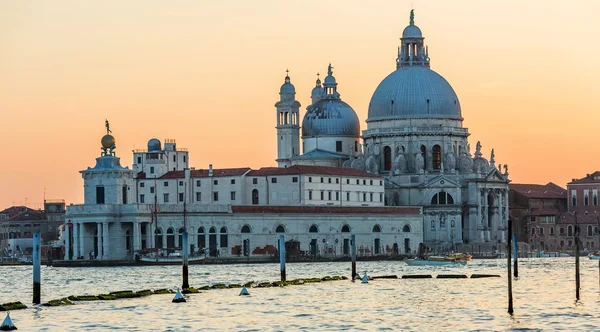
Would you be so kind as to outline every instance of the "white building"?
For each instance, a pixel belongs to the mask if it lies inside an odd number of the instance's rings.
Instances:
[[[104,150],[95,167],[82,172],[85,184],[85,205],[68,207],[67,216],[73,223],[76,252],[81,255],[93,250],[103,259],[120,259],[132,257],[134,251],[146,248],[179,248],[179,233],[184,231],[183,212],[185,203],[187,230],[194,234],[191,244],[195,248],[210,248],[212,255],[229,256],[238,254],[244,239],[251,241],[251,255],[270,255],[278,233],[283,232],[300,242],[302,250],[322,254],[346,254],[350,232],[356,234],[358,243],[369,253],[414,253],[420,241],[432,245],[451,245],[457,243],[505,242],[508,216],[508,170],[495,165],[493,148],[489,161],[483,157],[481,144],[477,142],[475,153],[471,155],[468,129],[462,126],[463,119],[457,95],[445,79],[430,68],[429,53],[411,10],[410,24],[403,31],[394,69],[376,88],[368,107],[367,129],[361,132],[359,119],[352,107],[342,101],[331,63],[322,85],[318,78],[300,128],[300,105],[290,78],[287,74],[276,104],[277,158],[278,167],[218,169],[197,170],[189,167],[189,153],[183,149],[178,149],[174,140],[165,140],[164,149],[158,139],[150,139],[147,150],[134,150],[132,169],[123,168],[114,153],[114,138],[107,134],[102,140]]]

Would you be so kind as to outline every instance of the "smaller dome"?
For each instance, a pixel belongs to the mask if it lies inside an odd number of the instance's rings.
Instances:
[[[329,75],[325,78],[324,83],[324,85],[337,85],[335,77],[331,75]]]
[[[346,103],[338,99],[332,98],[322,99],[314,104],[308,107],[302,122],[302,137],[343,136],[360,137],[360,122],[354,110]]]
[[[321,96],[323,93],[323,88],[319,85],[314,87],[311,92],[311,96]]]
[[[162,150],[160,140],[156,139],[157,138],[153,138],[148,141],[148,152],[157,152]]]
[[[291,84],[290,79],[291,78],[287,75],[286,75],[284,83],[281,87],[280,90],[280,94],[295,94],[295,88],[293,84]]]
[[[416,25],[410,24],[412,25],[409,25],[404,29],[402,34],[402,38],[423,38],[421,30]]]
[[[115,146],[115,138],[111,135],[107,134],[102,137],[101,142],[103,148],[108,149],[114,146]]]

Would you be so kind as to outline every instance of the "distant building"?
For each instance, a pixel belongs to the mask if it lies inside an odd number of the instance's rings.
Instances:
[[[574,179],[567,184],[568,200],[568,210],[570,213],[564,218],[566,226],[565,232],[561,238],[568,245],[573,242],[573,234],[574,230],[573,226],[576,221],[580,228],[580,240],[584,248],[588,250],[596,250],[600,242],[600,208],[599,204],[600,180],[600,171],[596,171],[582,178]]]
[[[24,251],[32,245],[33,232],[41,232],[42,244],[47,244],[58,240],[60,228],[64,223],[65,207],[65,202],[62,200],[48,200],[44,202],[44,210],[37,210],[29,208],[25,206],[14,206],[6,209],[0,212],[0,247],[4,255],[16,253],[18,251]]]
[[[517,230],[518,234],[518,241],[528,243],[532,250],[549,251],[559,251],[563,249],[560,245],[558,234],[560,230],[559,224],[562,217],[567,210],[567,190],[551,182],[545,185],[533,184],[518,184],[514,183],[510,184],[510,215]]]

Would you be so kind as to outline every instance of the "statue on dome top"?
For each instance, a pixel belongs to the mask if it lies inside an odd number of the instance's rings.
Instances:
[[[410,25],[414,25],[414,9],[411,9],[410,14]]]

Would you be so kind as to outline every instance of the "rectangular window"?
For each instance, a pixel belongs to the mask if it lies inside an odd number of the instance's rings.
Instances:
[[[167,193],[163,194],[163,199],[164,203],[168,203],[169,201],[169,195],[170,194]]]
[[[141,204],[145,203],[145,196],[146,195],[142,194],[140,196],[140,203],[143,203]]]
[[[184,182],[183,181],[179,181],[179,186],[183,186]]]
[[[336,201],[339,201],[339,192],[338,191],[334,192],[336,193],[335,198],[336,196]]]
[[[164,187],[166,187],[170,184],[169,183],[168,181],[164,181]]]
[[[342,141],[336,141],[336,152],[342,152]]]
[[[196,180],[196,186],[199,187],[201,186],[201,180]]]
[[[213,192],[213,201],[218,201],[218,192]]]
[[[124,204],[128,204],[127,199],[127,186],[123,186],[122,189],[122,203]]]
[[[346,195],[346,201],[350,201],[350,192],[347,192]]]
[[[150,167],[150,174],[154,174],[154,167]]]
[[[231,182],[230,182],[232,185],[235,184],[235,179],[231,179]]]
[[[309,177],[309,181],[307,182],[312,182],[312,177]]]
[[[571,247],[573,243],[570,239],[568,242],[568,246]]]
[[[358,185],[360,184],[360,180],[358,178],[356,181],[357,186]]]
[[[173,155],[173,162],[176,162],[176,155]]]
[[[258,179],[257,178],[253,178],[253,184],[256,185],[258,181]]]
[[[138,156],[137,158],[137,162],[139,165],[142,161],[141,157]]]
[[[339,184],[339,178],[336,178],[336,184]]]
[[[140,186],[141,188],[145,187],[145,183],[144,182],[140,182]]]
[[[292,180],[293,183],[297,183],[298,181],[298,177],[293,177]]]
[[[271,179],[272,184],[273,183],[277,183],[277,179],[278,178],[274,177],[272,178]]]
[[[550,235],[554,235],[554,227],[550,227]]]
[[[380,180],[379,183],[380,186],[383,185],[383,181]]]
[[[383,195],[381,192],[379,195],[379,201],[382,202],[383,202]]]
[[[150,188],[150,193],[152,193],[152,195],[155,191],[155,187],[153,186],[151,187]]]
[[[572,206],[576,206],[577,204],[576,190],[572,190],[571,194],[572,198]]]
[[[196,192],[196,201],[199,202],[201,201],[201,192]]]
[[[366,180],[363,179],[363,185],[366,185]]]
[[[534,235],[535,233],[535,229],[533,226],[531,229],[531,234]]]
[[[105,204],[105,190],[103,186],[97,186],[96,189],[96,204]]]
[[[321,184],[322,183],[324,183],[324,179],[322,176],[320,179]]]
[[[179,202],[183,202],[184,200],[184,193],[179,193]]]
[[[324,200],[324,191],[321,191],[320,194],[320,199],[323,200]]]
[[[185,155],[183,157],[183,162],[186,163],[187,159]]]
[[[312,200],[312,191],[307,192],[309,193],[309,200]]]
[[[366,193],[363,193],[363,201],[366,201]]]
[[[213,184],[215,185],[218,185],[218,180],[213,180]]]
[[[531,218],[530,216],[530,221],[535,222],[536,220],[536,219],[533,215]]]
[[[237,192],[234,191],[230,192],[230,197],[232,201],[235,201],[236,199],[236,193]]]
[[[370,200],[372,203],[373,199],[373,193],[370,193]]]
[[[370,185],[373,185],[373,180],[370,180]]]
[[[543,228],[539,228],[539,235],[544,235],[544,229]]]
[[[332,197],[331,193],[332,194],[331,192],[328,192],[328,200],[330,200],[331,202]]]
[[[350,179],[347,179],[347,184],[350,184]]]

